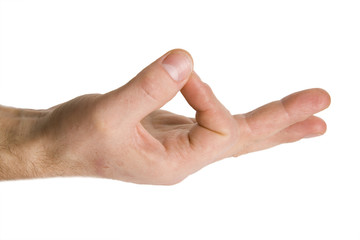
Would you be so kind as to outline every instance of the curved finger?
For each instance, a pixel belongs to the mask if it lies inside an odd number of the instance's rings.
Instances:
[[[236,121],[230,113],[221,103],[216,97],[209,86],[200,80],[199,76],[194,71],[185,86],[182,88],[181,92],[189,104],[196,112],[196,125],[191,130],[189,134],[189,139],[191,143],[201,146],[215,152],[219,152],[219,148],[225,148],[219,141],[224,141],[224,139],[232,138],[238,130],[238,127]]]
[[[225,107],[221,103],[216,97],[212,91],[209,85],[201,81],[198,75],[194,71],[186,85],[182,88],[181,92],[186,100],[189,104],[196,112],[196,120],[198,124],[202,127],[219,134],[225,135],[230,133],[229,125],[233,122],[233,117]]]

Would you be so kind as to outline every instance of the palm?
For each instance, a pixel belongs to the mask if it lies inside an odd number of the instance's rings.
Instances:
[[[156,110],[143,119],[141,123],[144,127],[152,136],[166,147],[170,142],[187,136],[192,128],[195,126],[196,122],[194,119],[172,113],[167,111],[161,110]]]

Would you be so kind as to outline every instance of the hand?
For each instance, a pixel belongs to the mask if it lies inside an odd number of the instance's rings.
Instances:
[[[326,125],[323,120],[312,115],[330,106],[330,96],[322,89],[312,89],[292,94],[279,101],[275,101],[246,114],[232,115],[216,98],[208,85],[202,82],[193,69],[193,61],[189,54],[182,50],[172,50],[151,64],[125,85],[107,94],[84,95],[44,111],[18,110],[17,114],[22,116],[20,125],[27,126],[20,134],[27,140],[17,140],[22,149],[18,151],[17,159],[28,159],[30,163],[23,170],[11,171],[11,167],[5,168],[15,174],[4,174],[3,178],[45,177],[56,176],[92,176],[116,179],[137,183],[156,184],[175,184],[207,165],[221,159],[269,148],[277,145],[323,134],[326,130]],[[174,97],[179,90],[188,102],[196,111],[196,118],[189,118],[158,109]],[[20,132],[19,123],[14,125]],[[26,146],[33,146],[24,150]]]

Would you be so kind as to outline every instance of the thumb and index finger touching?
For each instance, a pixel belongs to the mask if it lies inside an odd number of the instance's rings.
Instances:
[[[185,50],[175,49],[165,54],[145,68],[132,79],[127,84],[104,95],[102,101],[101,108],[105,108],[106,112],[116,116],[120,115],[125,117],[117,121],[127,124],[136,124],[149,114],[158,109],[173,98],[177,93],[187,82],[193,70],[193,61],[190,55]]]
[[[234,122],[231,115],[222,104],[218,101],[208,85],[202,82],[193,69],[193,61],[191,55],[183,49],[175,49],[167,53],[152,63],[125,85],[104,95],[102,109],[113,116],[122,115],[121,119],[112,118],[116,121],[126,122],[130,124],[136,124],[149,114],[163,106],[175,96],[180,90],[187,101],[197,112],[196,119],[199,125],[192,130],[191,137],[196,141],[210,134],[227,134],[229,122]]]

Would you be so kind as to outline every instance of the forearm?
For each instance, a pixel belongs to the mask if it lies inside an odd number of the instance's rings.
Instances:
[[[0,180],[17,179],[39,177],[43,175],[41,164],[42,160],[47,156],[42,143],[40,127],[41,118],[45,115],[45,111],[40,111],[19,109],[0,106]]]
[[[40,110],[20,109],[5,107],[0,105],[0,180],[52,177],[61,176],[96,176],[96,165],[91,161],[87,161],[85,154],[79,153],[74,138],[68,139],[78,124],[76,118],[68,124],[63,124],[64,119],[69,120],[75,114],[63,115],[64,106],[60,105],[54,108],[47,110]]]

